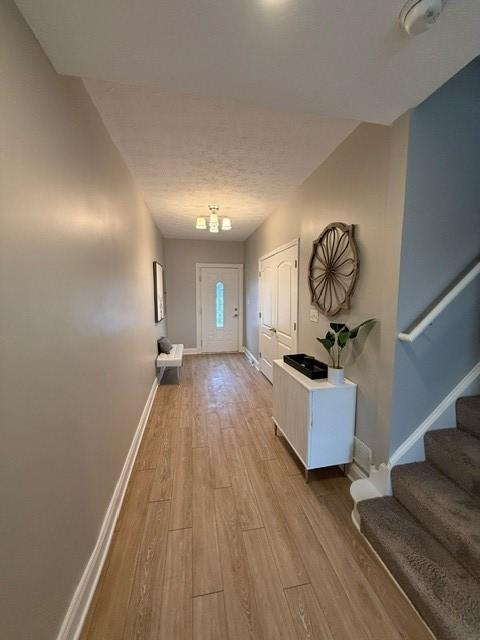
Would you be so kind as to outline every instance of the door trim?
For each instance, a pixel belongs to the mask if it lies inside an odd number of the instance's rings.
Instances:
[[[261,308],[261,296],[260,292],[261,286],[261,280],[260,276],[261,268],[261,262],[266,259],[280,252],[295,246],[297,250],[297,293],[296,324],[296,344],[298,350],[299,344],[299,317],[298,313],[300,293],[299,289],[300,287],[300,240],[298,237],[280,246],[261,256],[258,260],[257,281],[258,285],[257,308],[257,312],[256,316],[258,325],[258,350],[257,357],[260,364],[261,324],[260,314]]]
[[[280,246],[261,256],[258,260],[259,266],[261,261],[266,259],[282,251],[292,247],[297,246],[297,261],[299,258],[299,238],[296,238]]]
[[[196,343],[196,353],[209,353],[201,348],[202,341],[202,337],[201,333],[202,329],[201,316],[201,299],[200,272],[202,268],[225,268],[236,269],[239,274],[239,322],[237,352],[242,351],[243,343],[244,308],[243,300],[244,298],[244,287],[243,283],[244,277],[244,264],[235,263],[196,263]]]

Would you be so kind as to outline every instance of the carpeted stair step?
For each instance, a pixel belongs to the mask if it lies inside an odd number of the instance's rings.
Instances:
[[[475,577],[480,581],[480,502],[426,461],[393,467],[391,475],[393,495],[437,540],[447,548],[457,561]]]
[[[473,436],[462,430],[454,428],[431,431],[427,432],[424,437],[426,459],[433,464],[443,473],[467,491],[480,499],[480,439]]]
[[[469,432],[480,439],[480,395],[468,396],[457,399],[456,404],[456,415],[458,428]]]
[[[478,640],[480,632],[480,585],[431,534],[427,532],[393,496],[362,501],[357,506],[361,519],[361,529],[405,592],[439,640]]]

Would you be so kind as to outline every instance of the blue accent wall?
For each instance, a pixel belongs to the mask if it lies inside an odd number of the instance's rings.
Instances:
[[[425,310],[480,253],[480,60],[476,59],[455,76],[411,113],[398,304],[398,331],[405,331]],[[410,435],[438,404],[480,359],[480,283],[478,277],[414,344],[398,342],[396,349],[390,444],[391,454]]]

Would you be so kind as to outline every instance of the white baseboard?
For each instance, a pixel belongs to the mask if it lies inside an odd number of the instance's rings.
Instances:
[[[364,479],[368,477],[364,470],[354,461],[351,463],[346,465],[345,473],[352,483],[357,480]]]
[[[78,640],[86,616],[97,585],[113,534],[115,525],[119,514],[138,450],[150,413],[158,384],[156,379],[152,385],[126,458],[119,478],[104,518],[97,541],[78,584],[60,629],[57,640]]]
[[[198,348],[196,347],[192,348],[184,348],[183,352],[185,356],[186,355],[195,355],[199,353]]]
[[[244,346],[243,351],[250,362],[258,371],[259,369],[259,363],[258,359],[254,357],[252,353],[248,350],[248,348]]]

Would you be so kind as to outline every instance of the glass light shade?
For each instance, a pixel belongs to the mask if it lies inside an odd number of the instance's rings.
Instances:
[[[209,222],[210,226],[215,225],[217,225],[217,227],[219,223],[218,214],[216,213],[211,213],[209,217]]]
[[[222,224],[221,227],[222,231],[232,230],[232,226],[230,218],[226,217],[225,216],[222,220]]]
[[[218,233],[219,231],[219,224],[217,223],[210,223],[209,228],[210,232],[213,233]]]
[[[196,229],[203,230],[207,229],[207,225],[205,217],[201,216],[196,218]]]

